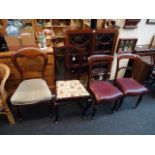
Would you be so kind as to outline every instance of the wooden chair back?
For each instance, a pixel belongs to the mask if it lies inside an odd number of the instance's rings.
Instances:
[[[89,57],[88,60],[89,66],[88,81],[88,87],[90,83],[93,80],[107,80],[109,78],[110,74],[110,72],[112,64],[114,57],[109,55],[93,55]]]
[[[77,78],[79,77],[81,73],[81,69],[83,68],[83,65],[87,63],[87,58],[84,59],[85,55],[85,49],[76,47],[72,45],[63,45],[65,46],[58,47],[54,47],[55,66],[56,75],[58,75],[57,78],[58,79],[64,79]]]
[[[20,73],[21,81],[25,78],[31,78],[35,77],[35,74],[42,76],[44,78],[45,67],[46,68],[48,62],[48,58],[47,55],[38,49],[36,48],[25,48],[21,49],[12,55],[12,61],[15,66],[19,72]]]
[[[127,70],[131,72],[131,76],[133,76],[134,68],[135,63],[139,61],[142,61],[140,57],[140,56],[134,54],[128,53],[124,54],[122,54],[118,55],[117,59],[117,63],[115,77],[115,81],[117,79],[119,71],[124,70],[126,70],[127,72]],[[125,60],[126,59],[130,61],[130,60],[134,61],[132,62],[132,66],[127,66],[129,65],[121,67],[120,64],[121,60]]]
[[[151,62],[150,67],[151,65],[149,75],[151,74],[151,76],[155,77],[155,54],[152,53],[148,56],[150,56]]]

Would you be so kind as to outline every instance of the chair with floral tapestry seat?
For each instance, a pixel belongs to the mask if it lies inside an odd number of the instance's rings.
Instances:
[[[5,89],[6,82],[10,74],[10,70],[9,67],[4,64],[1,63],[0,66],[0,114],[6,115],[9,121],[10,125],[16,124],[15,123],[15,121],[13,116],[11,112],[7,103],[7,93]]]
[[[116,106],[117,106],[118,102],[123,95],[121,91],[116,87],[111,84],[111,83],[107,81],[109,79],[111,67],[114,58],[112,57],[114,56],[106,55],[93,55],[88,58],[89,65],[88,82],[88,89],[92,95],[94,101],[93,104],[93,111],[91,116],[93,120],[93,118],[95,115],[97,108],[97,106],[103,103],[108,103],[115,102],[114,107],[113,105],[112,111],[114,111]],[[86,111],[86,110],[88,107],[84,110]]]
[[[13,106],[17,109],[18,114],[20,118],[21,119],[22,119],[21,108],[27,106],[35,105],[41,103],[48,103],[49,106],[53,106],[52,105],[53,96],[45,80],[44,79],[44,75],[45,69],[47,65],[48,59],[47,55],[38,49],[36,48],[25,48],[21,49],[12,55],[12,61],[15,66],[19,72],[20,73],[21,81],[11,98],[11,102]],[[38,66],[35,65],[38,64]]]
[[[55,110],[55,121],[56,123],[59,119],[59,107],[68,103],[71,104],[75,103],[73,102],[80,103],[81,103],[81,100],[84,104],[85,100],[87,102],[90,98],[90,96],[87,90],[86,89],[79,80],[78,80],[81,68],[81,62],[80,64],[81,58],[81,53],[80,49],[72,45],[64,45],[66,46],[58,47],[54,48],[55,63],[56,69],[55,68],[56,74],[56,78],[55,102],[55,106],[54,104]],[[78,59],[78,63],[76,62],[76,64],[71,62],[72,60],[77,61]],[[74,70],[74,66],[75,67],[77,72],[70,72],[70,71]],[[62,71],[61,65],[65,69]],[[62,56],[62,59],[60,59],[60,56]],[[81,108],[81,106],[83,105],[79,104]],[[61,74],[59,74],[60,72],[61,70]],[[60,62],[57,61],[59,60]]]
[[[133,75],[134,69],[134,64],[136,64],[136,62],[141,61],[142,61],[140,57],[140,56],[129,53],[130,54],[120,54],[117,58],[117,64],[115,78],[115,83],[118,88],[123,92],[123,96],[121,100],[119,106],[118,104],[117,111],[118,111],[123,103],[125,97],[128,96],[139,96],[138,100],[135,106],[135,109],[139,105],[141,100],[142,100],[143,95],[148,92],[148,89],[134,79]],[[124,70],[124,68],[127,72],[127,70],[131,72],[130,75],[130,77],[125,77],[117,78],[118,76],[118,74],[120,70]],[[121,67],[120,64],[121,60],[125,60],[125,59],[130,61],[131,59],[133,62],[132,68],[131,66],[127,66]]]

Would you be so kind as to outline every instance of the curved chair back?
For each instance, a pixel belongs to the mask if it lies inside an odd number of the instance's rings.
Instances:
[[[19,72],[21,77],[21,80],[23,80],[23,78],[27,78],[28,76],[30,77],[31,75],[33,79],[33,75],[35,77],[34,73],[40,73],[41,76],[44,77],[44,72],[47,65],[48,59],[47,55],[38,49],[36,48],[24,48],[22,49],[21,49],[12,55],[12,61],[15,66]],[[38,64],[40,65],[35,65]]]
[[[107,80],[109,78],[110,74],[110,72],[112,64],[114,57],[109,55],[93,55],[89,57],[88,60],[89,66],[88,81],[88,85],[90,84],[91,80]]]
[[[136,61],[142,61],[140,57],[140,56],[134,54],[128,53],[126,54],[122,54],[118,55],[117,59],[117,63],[115,77],[115,81],[117,79],[119,71],[122,70],[128,70],[133,71],[134,67],[134,65],[130,66],[125,66],[121,67],[120,65],[120,61],[123,60],[127,59],[128,60],[133,60],[134,64]]]

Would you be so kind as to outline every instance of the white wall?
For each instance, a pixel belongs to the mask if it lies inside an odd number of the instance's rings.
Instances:
[[[118,23],[116,24],[120,26],[119,33],[119,38],[137,38],[138,40],[137,45],[151,44],[150,43],[153,35],[155,35],[155,25],[150,24],[146,24],[146,19],[140,19],[142,20],[138,23],[138,27],[135,29],[125,29],[123,28],[125,20],[119,20],[119,19],[115,21]],[[116,54],[113,62],[111,73],[111,75],[110,79],[114,79],[116,68]],[[128,60],[126,60],[121,63],[121,66],[126,66],[128,64]],[[119,76],[123,76],[124,75],[124,71],[122,72],[120,72]]]
[[[151,24],[146,24],[146,19],[140,19],[142,20],[138,23],[138,27],[135,29],[123,29],[124,21],[125,20],[118,20],[121,26],[121,28],[119,30],[119,38],[129,38],[131,37],[138,38],[138,40],[137,45],[150,44],[151,40],[153,35],[155,35],[155,25]]]

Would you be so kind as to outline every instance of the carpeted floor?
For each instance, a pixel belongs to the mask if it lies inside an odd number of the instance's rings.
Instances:
[[[120,111],[112,114],[110,110],[110,104],[106,104],[98,107],[98,111],[94,120],[90,120],[90,114],[92,109],[90,108],[87,114],[87,119],[83,120],[80,116],[81,110],[77,105],[71,106],[65,106],[60,109],[61,114],[61,118],[59,124],[54,124],[52,120],[48,115],[47,108],[44,106],[38,106],[31,108],[27,108],[23,110],[24,120],[21,122],[16,122],[15,126],[10,126],[7,121],[5,117],[0,116],[0,134],[3,135],[14,134],[19,135],[28,134],[32,135],[39,134],[57,135],[72,134],[102,134],[106,135],[125,134],[155,134],[155,88],[153,88],[151,92],[144,97],[141,103],[137,109],[133,109],[134,104],[137,98],[135,97],[127,97]]]

